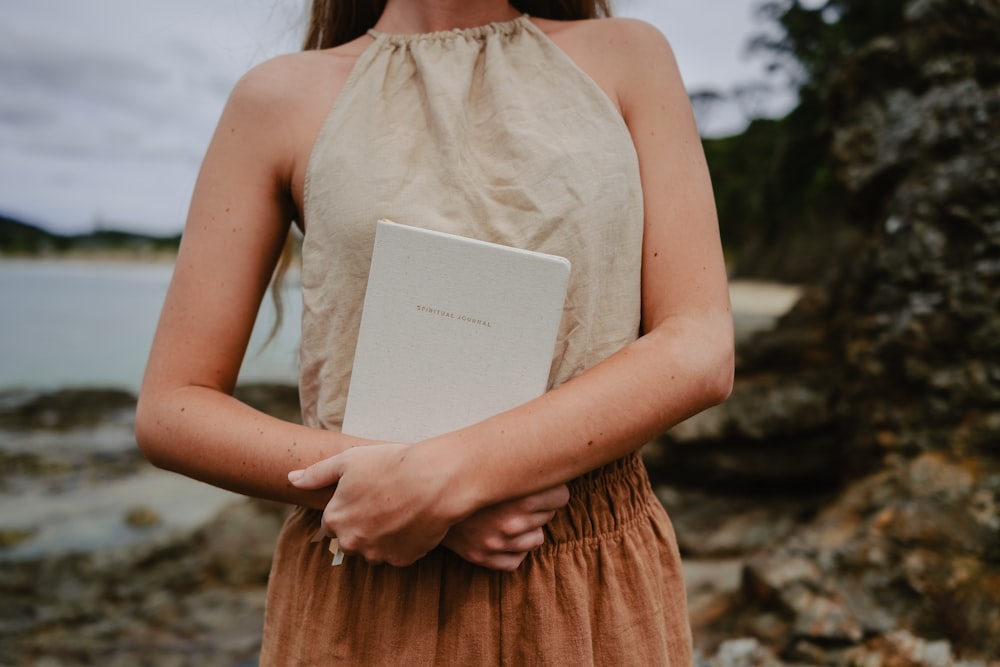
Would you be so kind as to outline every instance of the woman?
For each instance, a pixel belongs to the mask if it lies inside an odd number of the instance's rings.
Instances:
[[[650,489],[636,450],[656,434],[728,396],[733,378],[731,314],[709,178],[687,98],[668,45],[657,31],[638,21],[593,17],[607,10],[600,1],[567,3],[455,0],[315,1],[308,50],[263,63],[242,78],[229,100],[204,162],[141,393],[137,421],[137,440],[153,463],[222,487],[298,505],[279,538],[270,585],[261,664],[542,664],[689,665],[691,651],[679,557],[669,520]],[[339,432],[375,222],[380,217],[569,257],[574,268],[547,394],[525,405],[455,432],[412,444],[362,442]],[[292,220],[304,227],[301,381],[304,426],[289,425],[257,412],[230,397],[254,319]],[[309,540],[317,532],[338,538],[347,561],[334,569],[324,545]]]

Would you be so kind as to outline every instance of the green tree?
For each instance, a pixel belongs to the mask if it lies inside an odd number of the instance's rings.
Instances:
[[[896,31],[902,22],[904,0],[832,0],[807,6],[798,0],[768,0],[757,6],[757,17],[766,27],[747,45],[750,55],[764,58],[765,70],[772,80],[780,78],[798,94],[799,103],[786,117],[776,121],[754,120],[741,136],[705,141],[706,154],[713,173],[722,232],[729,253],[736,258],[736,272],[792,280],[808,280],[822,277],[814,274],[818,263],[833,261],[828,246],[846,216],[829,151],[830,134],[824,107],[823,86],[837,62],[875,37]],[[702,104],[718,98],[705,91],[694,96]]]
[[[839,60],[875,37],[896,32],[902,24],[904,0],[828,0],[812,8],[804,6],[800,0],[767,0],[759,5],[756,11],[759,18],[777,28],[777,32],[761,32],[751,39],[749,47],[750,54],[762,54],[769,57],[768,71],[785,71],[800,92],[820,90],[831,69]]]

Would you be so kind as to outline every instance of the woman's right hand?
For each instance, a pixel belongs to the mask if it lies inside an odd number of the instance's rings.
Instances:
[[[544,541],[543,527],[554,517],[555,511],[565,506],[569,499],[569,488],[563,484],[539,492],[484,508],[473,514],[450,529],[442,544],[464,559],[474,564],[496,570],[513,571],[520,565],[529,553],[542,545]]]

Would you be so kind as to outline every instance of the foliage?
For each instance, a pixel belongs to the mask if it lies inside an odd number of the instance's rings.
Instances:
[[[155,237],[120,231],[102,230],[80,235],[64,235],[54,234],[39,227],[22,222],[0,214],[0,256],[33,256],[57,254],[80,251],[85,252],[103,252],[107,251],[131,253],[170,252],[177,250],[180,236]]]
[[[822,143],[802,125],[809,125],[811,120],[801,109],[797,109],[781,120],[755,119],[743,133],[734,137],[703,140],[707,161],[711,167],[722,236],[728,250],[739,250],[756,237],[772,242],[794,222],[817,217],[815,213],[835,207],[836,185],[830,168],[825,164]]]
[[[708,139],[704,141],[707,158],[712,171],[723,239],[729,254],[739,257],[749,244],[759,246],[810,235],[823,244],[846,215],[829,150],[829,137],[822,88],[833,67],[843,58],[878,35],[893,33],[901,24],[904,0],[828,0],[808,8],[799,0],[767,0],[758,6],[758,17],[768,25],[747,45],[751,55],[766,57],[765,70],[772,76],[783,75],[799,96],[799,105],[782,120],[754,120],[742,134],[724,139]],[[693,96],[696,104],[710,104],[722,97],[718,92],[703,91]],[[775,267],[755,267],[738,260],[738,272],[754,274],[773,272]]]
[[[905,0],[827,0],[812,8],[804,6],[800,0],[768,0],[758,5],[757,12],[762,19],[777,24],[778,34],[760,33],[751,39],[749,52],[771,56],[766,68],[772,72],[784,70],[802,93],[819,89],[833,66],[841,59],[876,36],[895,32],[901,25]]]

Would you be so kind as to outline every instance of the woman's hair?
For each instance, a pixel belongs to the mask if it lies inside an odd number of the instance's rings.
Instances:
[[[387,0],[313,0],[307,32],[303,46],[304,50],[331,48],[359,37],[374,26],[384,9]],[[560,20],[577,20],[611,15],[610,0],[512,0],[511,5],[521,12],[541,18]]]
[[[315,50],[333,47],[350,41],[363,35],[374,26],[385,8],[386,0],[313,0],[306,34],[303,44],[303,50]],[[611,15],[610,0],[511,0],[511,5],[517,10],[535,17],[558,20],[579,20]],[[271,290],[276,312],[276,320],[265,345],[275,337],[282,323],[283,313],[281,289],[284,277],[294,260],[296,245],[294,231],[290,231],[273,276]]]

